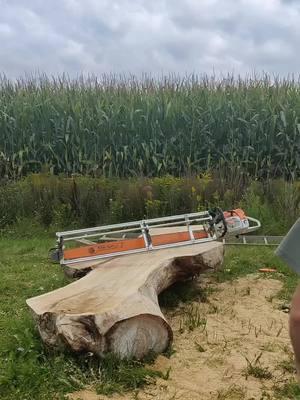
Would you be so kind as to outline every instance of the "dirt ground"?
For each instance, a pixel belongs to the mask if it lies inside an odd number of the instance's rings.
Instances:
[[[280,309],[281,302],[274,297],[283,285],[280,281],[273,279],[265,279],[254,274],[243,278],[213,286],[214,290],[210,295],[207,303],[194,304],[199,310],[202,320],[201,326],[189,331],[184,321],[187,304],[166,315],[174,331],[174,353],[169,359],[159,355],[153,367],[164,372],[171,368],[168,380],[158,379],[156,385],[150,385],[136,393],[130,392],[122,396],[114,395],[109,399],[120,400],[138,399],[143,400],[155,399],[216,400],[228,399],[235,400],[246,399],[260,400],[275,399],[274,386],[280,387],[290,380],[294,375],[292,364],[292,356],[288,333],[288,315]],[[70,395],[71,400],[103,400],[108,398],[87,389]],[[290,366],[284,369],[284,365]]]

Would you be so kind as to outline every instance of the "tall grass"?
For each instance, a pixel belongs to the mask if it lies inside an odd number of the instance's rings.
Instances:
[[[276,177],[296,178],[300,171],[300,85],[297,79],[281,79],[267,76],[242,78],[227,77],[222,79],[212,77],[191,75],[182,78],[172,76],[156,79],[146,76],[142,78],[109,76],[69,79],[66,75],[52,78],[43,75],[38,77],[27,77],[13,82],[3,76],[0,80],[0,177],[18,178],[31,172],[76,173],[107,177],[154,176],[169,174],[179,176],[214,170],[220,171],[227,176],[250,176],[258,179]]]
[[[282,180],[271,180],[267,182],[251,181],[243,186],[222,186],[222,181],[215,177],[207,175],[181,178],[169,176],[150,178],[111,179],[87,177],[75,177],[69,178],[47,174],[34,174],[17,181],[10,181],[0,187],[0,232],[8,230],[17,222],[24,225],[24,232],[29,235],[31,222],[54,230],[58,230],[122,222],[147,218],[152,218],[195,211],[200,211],[216,206],[226,209],[241,207],[245,209],[248,215],[258,218],[262,222],[263,232],[267,234],[283,234],[288,230],[300,214],[300,181],[286,182]]]

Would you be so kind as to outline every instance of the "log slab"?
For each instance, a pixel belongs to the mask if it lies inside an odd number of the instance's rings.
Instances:
[[[75,352],[90,352],[102,356],[108,352],[112,352],[123,358],[132,358],[141,359],[150,351],[157,353],[163,352],[168,346],[172,340],[172,330],[160,309],[158,302],[158,294],[177,281],[182,281],[202,273],[208,270],[215,270],[222,264],[224,252],[222,243],[217,242],[208,242],[204,243],[185,246],[113,258],[95,267],[84,277],[64,287],[42,295],[27,300],[28,305],[34,314],[42,340],[50,347],[59,348],[67,348]]]

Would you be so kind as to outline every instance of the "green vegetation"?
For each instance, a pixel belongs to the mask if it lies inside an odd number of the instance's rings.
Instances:
[[[279,362],[278,366],[283,372],[292,373],[296,373],[295,361],[294,361],[293,357],[288,358],[290,359],[281,360],[283,361]]]
[[[247,380],[248,376],[252,376],[259,379],[264,379],[268,380],[272,379],[273,376],[271,372],[267,367],[263,367],[260,363],[260,359],[263,354],[264,353],[260,353],[258,356],[257,355],[253,361],[251,361],[245,357],[247,362],[247,366],[244,372]]]
[[[198,283],[193,279],[183,282],[177,282],[168,288],[160,294],[159,299],[159,303],[161,307],[168,309],[173,309],[177,307],[182,303],[191,303],[192,301],[207,302],[209,289],[207,288],[200,288]]]
[[[67,284],[68,280],[63,275],[59,267],[47,261],[47,251],[53,244],[53,238],[44,228],[27,224],[9,228],[0,238],[0,269],[1,275],[0,292],[0,397],[4,400],[22,400],[26,399],[47,400],[63,398],[65,394],[89,385],[96,388],[99,393],[123,392],[131,389],[135,389],[152,382],[156,377],[167,378],[169,371],[155,372],[143,363],[132,361],[120,361],[109,355],[106,359],[101,361],[90,355],[78,357],[68,354],[58,354],[48,351],[43,345],[25,302],[26,298],[44,293]],[[232,248],[227,249],[224,271],[215,275],[218,281],[233,279],[241,275],[257,271],[261,266],[271,265],[276,267],[280,273],[271,276],[284,280],[284,290],[282,296],[288,301],[297,281],[296,277],[273,255],[273,250],[268,248]],[[192,300],[202,298],[209,302],[209,291],[196,289],[194,280],[169,290],[169,294],[162,294],[160,300],[164,307],[173,307],[180,301],[187,302],[185,317],[181,326],[187,330],[200,326],[205,327],[205,321],[200,314],[198,309],[192,306]],[[194,343],[199,352],[206,350]],[[292,366],[281,365],[286,370]]]
[[[63,230],[64,228],[83,227],[141,219],[145,217],[151,218],[207,209],[216,206],[226,209],[241,207],[245,209],[248,215],[258,218],[262,223],[262,232],[269,234],[284,234],[300,215],[300,185],[298,181],[288,183],[282,180],[263,182],[252,181],[239,186],[231,185],[213,175],[202,175],[193,177],[179,178],[168,176],[157,178],[133,178],[129,180],[115,179],[94,178],[79,176],[70,178],[45,174],[34,174],[15,182],[11,181],[0,185],[0,229],[10,226],[17,221],[28,219],[53,230]]]
[[[50,264],[47,259],[48,249],[54,245],[54,231],[68,228],[90,226],[197,211],[217,206],[224,209],[242,207],[248,214],[261,220],[264,234],[284,234],[300,214],[300,120],[300,86],[298,81],[263,78],[219,79],[193,76],[182,79],[173,76],[159,80],[146,77],[141,81],[108,76],[70,81],[66,76],[50,79],[44,76],[11,82],[4,77],[0,79],[0,395],[3,400],[41,400],[62,399],[69,393],[90,384],[100,395],[135,390],[154,381],[157,377],[168,379],[169,371],[164,374],[148,367],[146,362],[119,360],[110,355],[100,361],[92,355],[78,356],[54,353],[44,347],[25,303],[26,298],[44,293],[67,284],[67,280],[57,266]],[[279,295],[283,302],[289,301],[298,279],[273,253],[273,248],[228,247],[224,269],[215,274],[216,281],[220,282],[255,272],[264,267],[277,269],[277,273],[261,275],[281,279],[284,285]],[[187,302],[180,329],[190,331],[198,327],[206,328],[206,321],[192,300],[209,301],[209,290],[201,290],[192,282],[177,284],[159,296],[162,307],[173,308],[181,302]],[[244,375],[262,379],[272,379],[271,372],[259,364],[260,356],[248,364]],[[275,397],[293,399],[300,398],[298,386],[292,381],[275,389]],[[233,386],[217,394],[219,399],[244,399],[244,388]],[[294,368],[290,359],[278,365],[282,372],[292,373]],[[219,312],[217,306],[210,306],[207,314]],[[195,347],[200,353],[206,350],[195,341]],[[249,287],[243,295],[251,295]]]
[[[0,396],[1,400],[18,400],[33,399],[40,400],[63,399],[65,394],[82,388],[86,385],[93,385],[99,393],[122,392],[131,389],[135,389],[152,382],[157,377],[167,379],[169,372],[154,371],[141,362],[134,361],[120,360],[110,355],[100,361],[92,355],[80,356],[50,352],[43,345],[25,302],[28,297],[35,296],[62,286],[68,283],[59,267],[47,261],[47,252],[54,239],[41,229],[28,225],[28,234],[26,238],[21,238],[23,232],[17,231],[13,230],[0,238],[0,271],[1,275],[0,288]]]
[[[258,273],[259,268],[275,268],[278,272],[270,274],[266,273],[261,273],[261,276],[265,278],[273,278],[281,280],[283,283],[283,287],[279,294],[279,298],[284,302],[289,302],[294,291],[299,281],[297,275],[288,268],[286,266],[274,253],[274,247],[264,247],[264,246],[257,248],[256,246],[242,247],[230,246],[226,248],[226,256],[224,268],[214,275],[217,281],[220,282],[231,280],[253,273]]]
[[[285,400],[285,399],[298,400],[300,399],[300,388],[299,384],[294,381],[293,381],[286,383],[282,386],[275,386],[275,397],[276,399]]]
[[[241,387],[238,386],[233,384],[234,385],[229,386],[229,388],[219,391],[217,395],[217,399],[215,400],[244,400],[246,395],[246,391],[245,388]]]
[[[207,321],[206,317],[202,315],[198,305],[193,304],[189,304],[186,308],[183,316],[180,322],[180,326],[179,330],[182,334],[185,330],[190,331],[192,331],[197,328],[201,327],[201,330],[204,331],[206,327]]]
[[[96,392],[99,394],[110,395],[117,392],[121,393],[127,390],[135,390],[147,384],[155,383],[155,379],[158,378],[168,379],[170,370],[168,370],[164,373],[156,370],[145,367],[141,362],[130,360],[125,361],[117,359],[114,355],[109,355],[100,363],[102,375],[97,377],[99,382],[95,382]]]
[[[294,179],[299,176],[299,135],[300,131],[299,114],[300,106],[299,81],[272,78],[267,75],[242,79],[229,76],[219,80],[213,77],[191,75],[181,78],[170,76],[157,80],[145,76],[141,81],[134,77],[126,78],[111,76],[71,79],[64,75],[53,79],[43,75],[14,81],[1,77],[0,84],[0,177],[18,178],[32,172],[45,172],[71,174],[76,173],[107,177],[154,176],[169,174],[180,176],[215,170],[224,177],[235,182],[245,180],[249,175],[254,178],[286,177]]]

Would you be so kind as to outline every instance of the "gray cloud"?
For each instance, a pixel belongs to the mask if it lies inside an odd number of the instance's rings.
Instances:
[[[170,0],[0,0],[0,71],[12,77],[37,71],[55,74],[66,72],[73,76],[90,73],[129,72],[139,74],[143,72],[158,74],[171,72],[182,73],[196,72],[201,73],[226,72],[247,73],[255,70],[281,74],[298,73],[300,62],[299,40],[300,36],[300,11],[299,2],[288,0],[182,0],[177,2]]]

